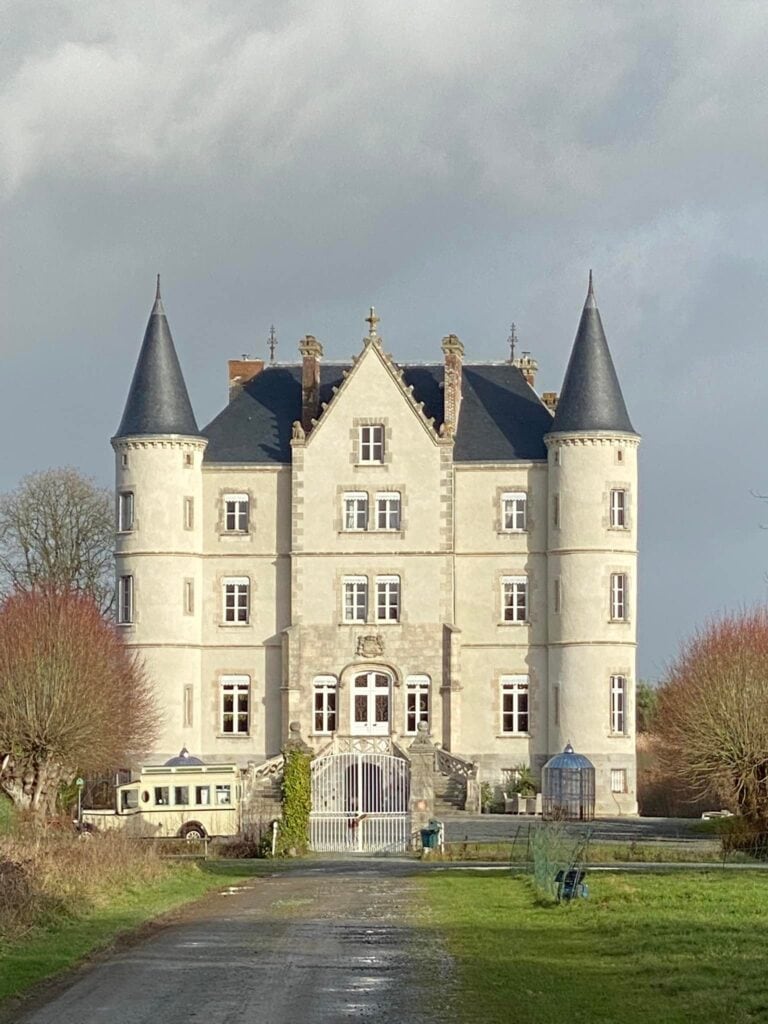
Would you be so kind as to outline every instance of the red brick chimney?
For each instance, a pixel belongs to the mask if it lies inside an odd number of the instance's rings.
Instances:
[[[307,335],[299,342],[299,351],[303,359],[302,370],[302,410],[301,421],[304,431],[308,434],[312,427],[311,421],[318,416],[320,404],[320,359],[323,354],[322,346],[313,335]]]
[[[228,360],[229,402],[233,400],[246,384],[261,372],[264,367],[264,361],[244,356],[239,360]]]
[[[459,338],[454,333],[443,338],[442,345],[442,350],[444,354],[444,432],[451,435],[455,433],[458,423],[461,401],[462,379],[462,365],[464,348]]]

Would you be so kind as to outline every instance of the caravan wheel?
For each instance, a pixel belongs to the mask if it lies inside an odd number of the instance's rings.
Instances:
[[[181,827],[179,834],[181,837],[189,841],[198,841],[206,838],[206,833],[204,828],[199,822],[187,822]]]

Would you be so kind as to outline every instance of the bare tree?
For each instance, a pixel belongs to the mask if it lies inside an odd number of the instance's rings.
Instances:
[[[70,589],[90,595],[104,614],[111,608],[114,594],[113,560],[114,524],[113,501],[111,493],[70,467],[36,473],[24,478],[15,490],[0,497],[0,587],[6,594],[14,589],[25,590],[40,586]]]
[[[686,642],[659,694],[656,727],[663,742],[668,767],[702,794],[708,791],[716,793],[757,828],[768,829],[768,610],[760,609],[728,616],[711,623]]]
[[[0,606],[0,786],[16,805],[40,819],[52,812],[59,787],[80,773],[93,774],[126,765],[152,743],[157,723],[153,696],[145,674],[123,643],[116,627],[104,619],[91,597],[61,589],[48,588],[13,593]]]

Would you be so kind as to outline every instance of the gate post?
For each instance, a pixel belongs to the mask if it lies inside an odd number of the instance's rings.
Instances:
[[[411,764],[411,777],[409,810],[411,815],[411,827],[413,831],[425,828],[434,815],[434,791],[435,747],[430,738],[427,723],[421,722],[418,726],[417,736],[408,749],[408,754]]]

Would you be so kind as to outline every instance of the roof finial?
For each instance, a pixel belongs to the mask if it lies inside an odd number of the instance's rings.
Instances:
[[[274,365],[275,359],[275,352],[277,345],[277,336],[275,326],[271,325],[269,332],[269,340],[268,344],[270,356],[270,363]]]
[[[160,275],[158,272],[157,276],[156,289],[156,301],[159,301],[161,299],[160,284]]]
[[[157,276],[155,301],[152,312],[154,314],[164,315],[164,309],[161,298],[160,283],[160,275],[158,272]]]
[[[380,321],[380,318],[375,314],[375,309],[372,305],[370,308],[369,316],[365,318],[367,323],[369,324],[369,332],[368,337],[373,340],[377,339],[377,325]]]
[[[589,271],[588,292],[585,304],[585,308],[595,308],[597,307],[593,284],[593,273],[591,268]]]
[[[507,338],[510,349],[510,362],[514,362],[515,356],[515,350],[517,342],[516,323],[512,322],[508,339]]]

